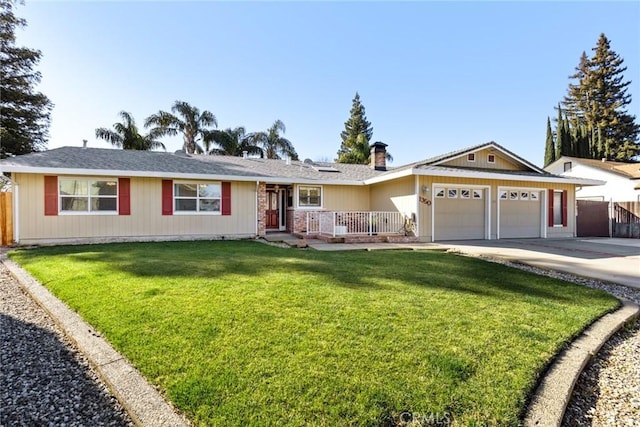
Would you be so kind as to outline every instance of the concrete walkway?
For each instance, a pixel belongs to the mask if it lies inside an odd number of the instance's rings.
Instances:
[[[470,255],[491,257],[551,270],[564,272],[579,276],[640,288],[640,239],[606,238],[571,239],[513,239],[458,241],[448,241],[431,243],[330,243],[316,239],[299,239],[285,233],[278,233],[265,238],[271,242],[282,241],[293,247],[297,246],[298,242],[304,242],[309,248],[324,251],[361,250],[448,250]]]

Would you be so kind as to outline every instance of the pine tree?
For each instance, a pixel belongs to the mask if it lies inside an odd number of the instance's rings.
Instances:
[[[597,159],[604,158],[615,160],[629,160],[640,154],[640,145],[638,141],[640,127],[635,121],[635,116],[628,114],[626,107],[631,101],[631,95],[626,92],[631,81],[623,81],[623,74],[627,68],[623,66],[623,59],[611,49],[610,43],[605,35],[601,34],[594,50],[594,55],[590,59],[583,51],[575,74],[569,77],[577,83],[570,83],[567,94],[562,102],[569,121],[574,130],[572,141],[576,153]]]
[[[587,120],[592,122],[602,133],[604,151],[603,157],[614,160],[629,160],[629,151],[635,156],[640,154],[640,147],[638,143],[639,125],[635,123],[635,117],[628,114],[625,108],[631,101],[631,95],[626,92],[631,81],[623,82],[623,74],[627,67],[623,67],[623,59],[611,49],[609,40],[602,33],[594,50],[594,56],[588,62],[591,76],[589,92],[593,93],[594,100],[593,104],[586,114]]]
[[[33,69],[38,63],[41,57],[41,51],[15,46],[15,29],[26,26],[26,21],[13,15],[13,0],[0,0],[0,151],[0,157],[4,157],[38,151],[46,148],[52,103],[45,95],[36,91],[35,86],[41,81],[41,74]]]
[[[364,105],[361,103],[359,94],[357,91],[352,102],[352,106],[349,119],[345,123],[345,130],[340,133],[342,141],[341,146],[337,153],[337,157],[336,161],[340,163],[355,163],[366,164],[369,159],[368,147],[373,134],[373,129],[366,117]],[[363,150],[367,154],[363,157]],[[366,146],[366,150],[362,149]]]
[[[588,109],[588,101],[589,97],[585,92],[585,88],[588,84],[589,73],[588,66],[588,58],[585,51],[583,51],[575,73],[568,78],[577,80],[577,84],[569,84],[568,92],[562,101],[562,105],[568,117],[574,128],[586,124],[584,112]]]
[[[551,123],[549,117],[547,119],[547,129],[545,149],[544,162],[545,167],[552,163],[556,160],[555,153],[555,146],[553,136],[553,132],[551,127]]]

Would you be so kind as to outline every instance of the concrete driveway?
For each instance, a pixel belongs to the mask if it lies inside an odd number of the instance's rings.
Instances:
[[[640,239],[592,238],[578,238],[574,239],[505,239],[489,241],[461,241],[437,242],[441,246],[468,254],[492,256],[543,268],[567,272],[572,274],[620,284],[633,287],[640,288]]]

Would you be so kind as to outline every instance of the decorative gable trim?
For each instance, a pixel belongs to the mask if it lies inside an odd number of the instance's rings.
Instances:
[[[426,163],[430,166],[436,166],[461,157],[467,156],[468,154],[475,153],[479,151],[492,148],[498,151],[514,162],[522,165],[540,174],[548,175],[547,172],[513,153],[493,141],[479,146],[476,146],[460,151],[452,153],[441,158],[432,163]]]

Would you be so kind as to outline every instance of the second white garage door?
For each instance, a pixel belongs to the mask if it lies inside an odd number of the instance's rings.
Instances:
[[[501,188],[498,192],[499,213],[498,234],[499,238],[536,238],[541,237],[542,223],[542,195],[540,190],[522,189],[505,189]]]
[[[439,186],[434,188],[434,240],[455,240],[486,239],[486,189],[480,188],[466,188]]]

